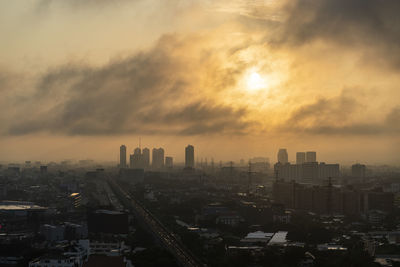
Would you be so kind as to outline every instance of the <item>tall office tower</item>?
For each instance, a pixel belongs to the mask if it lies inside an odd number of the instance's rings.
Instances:
[[[318,167],[318,163],[314,161],[315,162],[307,162],[301,165],[302,167],[302,173],[301,182],[310,184],[317,183],[319,182],[318,175],[319,177]]]
[[[305,152],[297,152],[296,155],[296,164],[302,164],[306,162],[306,156]]]
[[[134,151],[134,155],[140,155],[141,153],[141,149],[139,148],[135,148]]]
[[[306,162],[317,162],[316,157],[316,152],[312,151],[308,151],[307,153],[306,151],[306,157],[305,155]]]
[[[339,178],[340,176],[340,168],[339,164],[327,164],[323,162],[320,162],[319,165],[318,169],[319,171],[319,179],[322,181],[324,181],[329,178]]]
[[[171,157],[165,157],[165,166],[168,168],[173,168],[173,158]]]
[[[142,155],[143,165],[144,168],[148,168],[150,165],[150,150],[148,148],[144,148],[142,151]]]
[[[143,168],[142,157],[141,149],[139,148],[135,148],[134,151],[132,159],[132,168],[141,169]]]
[[[352,173],[352,177],[361,178],[365,178],[366,168],[366,166],[362,164],[357,164],[359,163],[352,165],[352,169],[351,167]]]
[[[163,167],[164,165],[164,149],[162,148],[153,148],[152,153],[152,167],[155,169],[159,169]]]
[[[129,159],[130,159],[129,162],[130,162],[129,165],[130,168],[134,168],[134,154],[130,154]]]
[[[126,147],[125,145],[121,145],[120,148],[120,168],[125,168],[127,167],[126,160]]]
[[[288,163],[288,154],[286,149],[279,149],[277,159],[278,157],[278,162],[282,164],[284,164]]]
[[[192,145],[188,145],[185,149],[185,167],[188,168],[194,168],[194,147]]]

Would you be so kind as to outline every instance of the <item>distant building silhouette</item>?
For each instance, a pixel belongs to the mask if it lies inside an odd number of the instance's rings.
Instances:
[[[316,156],[316,152],[312,151],[308,151],[307,153],[306,151],[305,161],[308,162],[317,162]]]
[[[126,147],[125,145],[121,145],[120,148],[120,168],[125,168],[127,167],[126,158]]]
[[[194,147],[192,145],[188,145],[185,149],[185,168],[194,168]]]
[[[173,168],[173,158],[171,157],[165,157],[165,167],[168,168]]]
[[[284,164],[288,163],[288,154],[286,149],[279,149],[277,157],[279,163]]]
[[[306,162],[302,164],[289,164],[291,163],[282,164],[278,162],[274,165],[274,169],[277,176],[278,180],[288,181],[295,181],[300,183],[315,184],[321,184],[329,178],[338,178],[341,176],[340,172],[340,168],[339,164],[327,164],[323,162],[320,163],[316,162]]]
[[[164,165],[164,149],[162,148],[153,148],[152,153],[152,167],[155,169],[161,169]]]
[[[352,173],[352,177],[361,178],[365,178],[366,168],[366,166],[362,164],[357,163],[357,164],[352,165],[351,171]]]
[[[149,168],[150,164],[150,150],[147,148],[145,148],[142,150],[142,154],[143,166],[145,169]]]
[[[322,186],[309,185],[305,184],[300,184],[293,181],[288,182],[282,181],[275,181],[272,190],[272,196],[275,203],[282,204],[287,208],[315,212],[319,214],[340,214],[356,216],[363,214],[367,214],[372,211],[392,212],[394,205],[394,194],[390,192],[384,192],[381,190],[358,190],[351,187],[334,187],[330,184]]]
[[[131,168],[142,169],[144,168],[143,163],[143,159],[142,155],[141,150],[140,148],[136,148],[135,147],[134,152],[132,157]]]
[[[306,153],[304,152],[297,152],[296,155],[296,164],[302,164],[306,162]]]

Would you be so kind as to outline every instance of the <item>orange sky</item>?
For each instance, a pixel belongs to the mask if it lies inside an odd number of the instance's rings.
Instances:
[[[5,1],[0,3],[0,124],[0,161],[82,159],[117,160],[119,145],[123,143],[132,151],[140,135],[146,147],[162,147],[179,161],[183,159],[184,145],[194,144],[198,156],[226,160],[265,156],[275,160],[277,150],[281,147],[287,148],[292,161],[296,151],[316,150],[321,161],[347,163],[358,162],[400,164],[400,74],[400,53],[397,17],[400,6],[396,1],[360,0],[337,1],[333,0],[309,1],[242,0],[230,1],[178,0],[158,1],[154,0],[72,1],[39,0],[35,1]]]

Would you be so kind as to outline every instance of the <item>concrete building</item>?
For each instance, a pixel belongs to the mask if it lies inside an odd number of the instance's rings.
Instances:
[[[279,149],[277,157],[278,162],[282,164],[284,164],[288,163],[288,154],[286,149]]]
[[[122,168],[126,168],[127,165],[126,160],[126,147],[125,145],[121,145],[120,148],[120,163],[119,167]]]
[[[131,155],[132,160],[131,160],[130,164],[130,168],[141,169],[143,169],[144,168],[143,159],[142,153],[140,148],[135,148],[134,151],[133,155]]]
[[[59,267],[81,267],[82,265],[77,263],[76,259],[74,257],[70,257],[60,254],[55,254],[53,255],[45,255],[30,262],[29,263],[29,267],[42,267],[46,266]]]
[[[64,240],[65,226],[63,225],[53,225],[45,224],[40,227],[40,233],[44,236],[46,241],[52,242],[57,241]]]
[[[363,214],[367,214],[372,211],[380,211],[386,214],[390,213],[393,209],[394,201],[394,194],[389,192],[365,191],[356,190],[349,188],[339,188],[332,185],[324,186],[314,186],[292,182],[276,181],[273,185],[273,198],[275,203],[285,205],[283,207],[315,212],[319,214],[339,214],[357,216]]]
[[[306,162],[306,156],[305,152],[297,152],[296,155],[296,164],[302,164]]]
[[[318,168],[318,163],[316,162],[307,162],[303,164],[302,165],[302,173],[301,182],[306,183],[311,183],[309,184],[315,183],[319,183],[318,178],[319,173]]]
[[[165,164],[166,168],[171,168],[169,169],[173,168],[173,158],[171,157],[165,157]]]
[[[362,164],[357,163],[357,164],[352,165],[351,171],[352,175],[352,177],[359,178],[365,178],[366,168],[366,166]]]
[[[340,171],[339,164],[327,164],[323,162],[321,162],[318,167],[319,175],[318,175],[320,180],[325,180],[329,178],[339,178],[340,176]]]
[[[317,153],[313,151],[309,151],[304,155],[306,155],[305,158],[306,162],[317,162],[316,154]]]
[[[152,153],[152,165],[153,169],[160,169],[164,167],[164,149],[162,148],[153,148]]]
[[[194,168],[194,147],[192,145],[188,145],[185,149],[185,168]]]
[[[142,156],[143,166],[145,169],[149,168],[150,164],[150,150],[148,148],[144,148],[142,151]]]

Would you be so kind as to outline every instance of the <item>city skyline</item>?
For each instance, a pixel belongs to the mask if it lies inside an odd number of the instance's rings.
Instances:
[[[149,266],[188,267],[244,267],[267,266],[294,267],[357,267],[400,266],[400,0],[59,0],[10,0],[0,3],[0,266],[51,267],[145,267]]]

